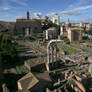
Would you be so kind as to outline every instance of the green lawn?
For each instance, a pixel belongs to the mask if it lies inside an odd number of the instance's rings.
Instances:
[[[28,57],[19,56],[18,62],[17,60],[15,63],[5,65],[3,73],[5,78],[4,81],[5,84],[6,82],[8,89],[9,87],[10,92],[15,92],[17,89],[17,81],[26,74],[28,73],[28,71],[24,65],[24,63],[27,58]],[[26,47],[21,45],[21,46],[18,47],[18,51],[19,53],[24,52],[28,50]]]
[[[59,48],[59,52],[60,50],[64,50],[66,54],[70,54],[78,52],[77,50],[69,46],[63,45],[60,46],[60,44],[58,48]]]
[[[91,52],[92,54],[92,48],[89,48],[85,46],[84,45],[81,49],[84,51]]]
[[[79,43],[71,43],[71,46],[78,48],[79,48],[84,51],[91,52],[92,54],[92,48],[90,48]]]
[[[70,44],[70,45],[77,48],[81,48],[81,47],[80,43],[74,43],[76,42]]]
[[[4,69],[4,72],[2,73],[6,74],[11,73],[20,74],[24,74],[28,73],[28,71],[25,67],[24,65],[19,65],[21,66],[17,66],[13,68],[9,69]]]

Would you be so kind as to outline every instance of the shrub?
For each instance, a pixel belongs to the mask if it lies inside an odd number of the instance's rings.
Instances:
[[[68,36],[63,37],[65,36],[61,36],[60,38],[62,41],[63,39],[66,44],[70,44],[70,42],[68,38],[66,37]]]
[[[1,32],[0,35],[0,56],[2,57],[2,61],[5,61],[5,63],[11,63],[11,61],[15,61],[17,58],[16,59],[17,55],[17,51],[15,45],[13,45],[11,40],[10,36],[2,34]]]

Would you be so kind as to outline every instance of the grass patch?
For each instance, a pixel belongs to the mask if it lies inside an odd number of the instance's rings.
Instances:
[[[91,52],[92,54],[92,48],[90,48],[86,46],[79,43],[71,43],[71,46],[78,48],[79,48],[84,51]]]
[[[70,45],[77,48],[81,48],[81,47],[80,43],[71,43]]]
[[[59,46],[60,51],[61,50],[64,50],[67,55],[70,54],[78,52],[77,50],[69,46],[61,45],[63,46]]]
[[[3,74],[8,74],[8,72],[9,74],[8,69],[4,69]]]
[[[84,51],[91,52],[92,54],[92,48],[89,48],[85,46],[84,45],[81,49]]]
[[[24,65],[20,65],[22,66],[17,66],[14,68],[17,74],[21,74],[28,73],[28,71]]]

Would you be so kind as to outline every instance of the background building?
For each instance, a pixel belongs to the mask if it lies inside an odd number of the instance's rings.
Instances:
[[[16,19],[16,29],[17,33],[22,34],[26,36],[30,36],[31,34],[36,33],[42,32],[41,27],[41,21],[37,19],[28,19],[30,18],[29,14],[30,15],[28,11],[26,15],[27,15],[27,18],[25,19]]]
[[[46,40],[55,39],[58,37],[58,33],[57,28],[53,27],[52,27],[46,30]]]
[[[55,14],[51,19],[52,23],[54,23],[58,25],[60,24],[60,16],[59,18],[58,14]]]
[[[82,39],[82,29],[78,28],[69,28],[68,31],[68,40],[69,38],[70,42],[75,41],[81,41]]]

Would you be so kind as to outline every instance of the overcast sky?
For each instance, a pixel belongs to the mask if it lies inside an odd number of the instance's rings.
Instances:
[[[79,21],[86,22],[92,22],[92,0],[0,0],[0,20],[11,21],[15,21],[17,17],[18,18],[25,18],[25,15],[26,11],[30,11],[30,14],[31,18],[33,17],[34,13],[39,13],[43,15],[41,16],[47,16],[45,15],[51,16],[56,13],[58,13],[60,16],[61,20],[62,21],[60,22],[65,21],[69,18],[71,22],[81,22]]]

